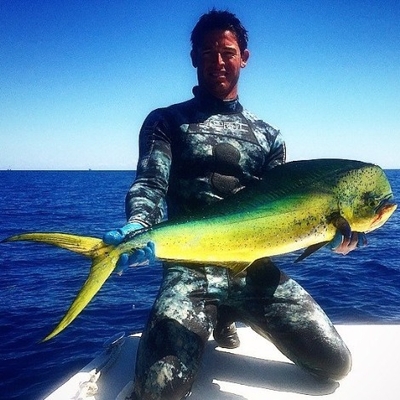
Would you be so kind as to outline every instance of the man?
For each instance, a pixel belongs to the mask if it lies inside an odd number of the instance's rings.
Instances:
[[[153,111],[146,119],[140,132],[139,155],[136,180],[128,192],[126,200],[127,225],[120,229],[106,233],[104,241],[114,244],[119,243],[127,233],[156,224],[163,218],[164,201],[167,206],[169,218],[189,212],[234,194],[255,180],[261,179],[267,170],[285,162],[285,148],[281,133],[242,108],[238,100],[238,83],[241,69],[245,67],[249,58],[247,46],[247,32],[234,14],[214,10],[202,16],[192,32],[191,61],[197,72],[198,86],[193,89],[194,96],[191,100]],[[228,269],[206,265],[202,267],[165,262],[163,281],[139,345],[133,399],[181,399],[188,396],[197,373],[206,342],[214,329],[214,337],[222,347],[235,347],[239,344],[234,321],[241,320],[257,332],[270,340],[289,358],[312,374],[325,379],[340,379],[348,373],[351,367],[350,353],[326,315],[304,289],[281,271],[268,258],[255,261],[241,276],[233,277]],[[121,262],[139,263],[151,257],[155,250],[150,244],[128,261],[128,255],[122,257]],[[345,254],[356,246],[358,238],[356,232],[351,238],[340,238],[336,251]]]

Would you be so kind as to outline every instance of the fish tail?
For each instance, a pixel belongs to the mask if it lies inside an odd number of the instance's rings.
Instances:
[[[60,247],[91,258],[97,257],[108,250],[112,247],[105,244],[102,240],[98,238],[61,233],[52,233],[36,232],[34,233],[28,233],[15,235],[4,240],[2,242],[30,241],[43,243]]]
[[[96,238],[60,233],[28,233],[26,234],[16,235],[2,241],[3,242],[30,241],[43,243],[52,245],[72,251],[76,253],[81,254],[92,259],[92,264],[89,275],[73,302],[62,319],[50,334],[49,334],[41,341],[46,341],[54,337],[69,325],[80,313],[97,293],[103,284],[115,269],[120,253],[119,249],[113,246],[107,245],[100,239]]]

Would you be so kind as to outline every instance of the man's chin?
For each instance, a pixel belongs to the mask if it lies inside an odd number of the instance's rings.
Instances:
[[[236,92],[229,87],[230,86],[224,83],[221,83],[207,88],[208,92],[212,94],[214,96],[222,100],[227,100],[236,98]]]

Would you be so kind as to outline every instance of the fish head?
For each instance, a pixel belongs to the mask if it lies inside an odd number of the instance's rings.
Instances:
[[[339,199],[339,205],[340,213],[349,223],[352,230],[366,233],[374,230],[382,226],[389,218],[393,213],[397,207],[390,184],[383,170],[378,166],[371,164],[366,164],[361,167],[356,169],[347,171],[339,178],[337,186],[337,194]]]

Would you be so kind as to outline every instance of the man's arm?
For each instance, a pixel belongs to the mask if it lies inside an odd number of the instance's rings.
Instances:
[[[280,131],[276,131],[275,138],[271,146],[270,151],[267,157],[267,160],[265,164],[265,170],[269,170],[273,168],[286,162],[286,146],[283,138]]]
[[[169,130],[169,124],[163,114],[162,110],[154,110],[146,119],[141,129],[139,139],[139,158],[137,167],[136,178],[133,184],[127,194],[125,201],[127,221],[139,223],[146,227],[151,226],[161,220],[163,216],[163,211],[164,199],[167,192],[172,158],[170,138],[168,134]]]

